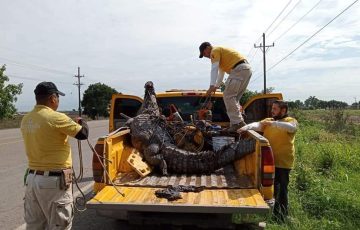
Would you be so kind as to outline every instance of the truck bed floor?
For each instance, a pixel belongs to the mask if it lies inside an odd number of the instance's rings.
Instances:
[[[250,176],[246,175],[237,175],[236,171],[232,165],[229,165],[225,167],[218,170],[211,174],[207,175],[179,175],[173,174],[168,176],[164,176],[159,174],[153,173],[148,176],[141,178],[135,171],[127,173],[120,173],[113,182],[117,185],[137,187],[167,187],[171,185],[189,185],[199,187],[219,189],[222,188],[255,188],[253,181]]]

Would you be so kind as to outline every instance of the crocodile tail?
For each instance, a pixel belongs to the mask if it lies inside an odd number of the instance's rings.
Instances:
[[[209,173],[219,168],[218,161],[216,154],[212,151],[192,152],[181,149],[173,145],[167,145],[162,148],[161,153],[164,157],[170,171],[174,173],[192,174],[205,173]]]
[[[256,143],[255,139],[242,139],[235,143],[237,144],[236,149],[235,160],[241,159],[243,157],[249,154],[254,152],[255,151]]]

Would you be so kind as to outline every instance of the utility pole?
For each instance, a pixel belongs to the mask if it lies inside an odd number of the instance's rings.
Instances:
[[[73,84],[78,86],[78,101],[79,105],[78,108],[79,116],[80,118],[82,114],[81,107],[81,98],[80,94],[81,90],[81,85],[85,85],[81,83],[80,80],[81,77],[84,77],[84,75],[81,76],[80,73],[80,67],[78,67],[78,75],[73,76],[77,78],[78,78],[78,82]]]
[[[263,33],[263,43],[260,43],[259,47],[258,45],[257,47],[255,43],[254,46],[254,48],[260,48],[262,50],[263,54],[263,64],[264,80],[264,94],[266,94],[266,58],[265,53],[266,55],[267,48],[272,47],[274,47],[274,42],[272,45],[268,45],[268,47],[265,43],[265,33]]]
[[[359,102],[357,102],[357,97],[354,97],[355,101],[356,108],[359,110]]]

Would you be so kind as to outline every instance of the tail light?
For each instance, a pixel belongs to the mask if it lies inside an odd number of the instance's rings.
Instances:
[[[93,154],[92,165],[93,175],[94,181],[98,183],[104,183],[104,169],[101,164],[98,157],[94,152]],[[98,154],[102,157],[104,157],[104,144],[99,144],[98,142],[95,146],[95,149]]]
[[[269,146],[262,146],[261,149],[261,160],[262,180],[262,186],[272,186],[274,183],[275,170],[274,159],[271,147]]]

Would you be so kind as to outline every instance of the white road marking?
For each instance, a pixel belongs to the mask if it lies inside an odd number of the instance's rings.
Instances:
[[[0,140],[14,139],[23,138],[20,136],[13,136],[11,137],[4,137],[0,138]]]
[[[22,142],[23,142],[23,140],[20,140],[11,142],[0,143],[0,146],[4,145],[17,143]]]
[[[93,186],[93,182],[90,183],[85,186],[81,188],[85,195],[89,192],[91,187]],[[25,223],[20,226],[14,229],[15,230],[24,230],[26,229],[26,225]],[[73,195],[74,198],[80,195],[80,191],[76,191]]]

